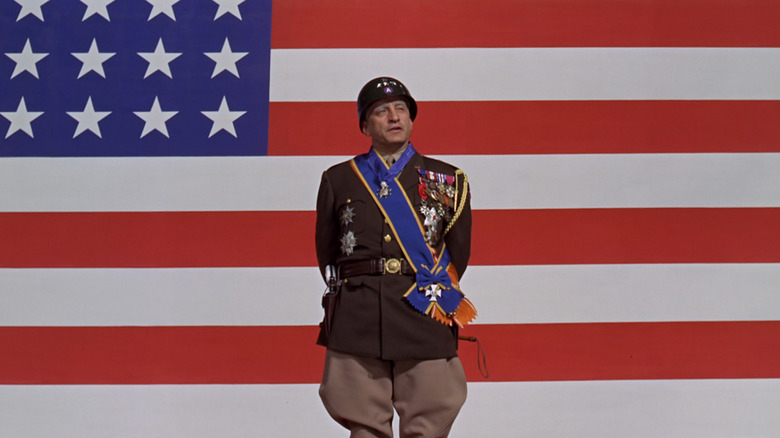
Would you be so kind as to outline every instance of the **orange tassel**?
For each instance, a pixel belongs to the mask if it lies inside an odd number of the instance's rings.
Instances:
[[[452,325],[452,320],[443,313],[439,307],[440,306],[434,306],[431,312],[431,317],[441,323],[450,326]]]
[[[474,320],[477,316],[477,312],[475,307],[471,301],[464,297],[457,309],[456,308],[455,314],[452,318],[458,325],[458,326],[462,328],[469,323]]]
[[[453,322],[462,328],[477,317],[477,313],[476,309],[471,301],[464,297],[455,312],[453,316],[447,316],[438,305],[431,306],[429,313],[432,318],[445,325],[452,326]]]

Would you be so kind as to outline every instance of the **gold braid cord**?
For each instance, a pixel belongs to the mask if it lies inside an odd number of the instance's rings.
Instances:
[[[461,169],[457,169],[455,172],[456,185],[455,200],[454,200],[457,207],[454,215],[452,219],[444,231],[442,236],[446,235],[450,230],[464,210],[467,199],[468,198],[469,188],[468,178],[465,173]],[[458,197],[459,191],[457,191],[457,179],[458,175],[463,175],[463,195],[460,200],[458,203]]]

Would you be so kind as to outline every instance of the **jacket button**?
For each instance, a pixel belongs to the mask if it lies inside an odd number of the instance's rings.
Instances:
[[[386,234],[384,237],[385,242],[389,242],[393,239],[392,238],[390,234]]]

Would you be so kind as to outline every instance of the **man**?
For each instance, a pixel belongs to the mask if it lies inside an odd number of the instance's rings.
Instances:
[[[323,300],[326,312],[317,343],[327,347],[323,378],[319,393],[330,416],[351,431],[351,437],[392,437],[393,408],[399,413],[401,437],[446,437],[466,397],[466,379],[457,354],[458,328],[477,316],[472,304],[461,293],[458,283],[467,266],[470,253],[471,221],[470,195],[465,174],[449,164],[420,155],[409,141],[418,106],[405,86],[395,78],[383,77],[370,80],[360,91],[357,102],[360,130],[373,142],[369,152],[332,167],[323,173],[317,203],[316,246],[319,266],[330,287]]]

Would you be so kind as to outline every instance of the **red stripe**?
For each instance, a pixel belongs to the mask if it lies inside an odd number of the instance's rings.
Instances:
[[[252,267],[315,266],[313,235],[315,212],[152,212],[70,213],[0,213],[0,266],[17,268],[50,267]],[[745,263],[780,262],[780,208],[666,209],[639,209],[479,210],[474,212],[472,264],[480,265],[631,263]]]
[[[314,344],[317,328],[309,326],[264,326],[256,327],[0,327],[0,384],[239,384],[262,383],[314,383],[320,380],[324,350]],[[478,337],[485,347],[491,381],[603,380],[620,379],[780,378],[780,321],[762,322],[705,322],[501,325],[472,325],[463,334]],[[469,380],[481,380],[476,367],[477,355],[475,345],[461,343],[461,355]]]
[[[245,212],[153,212],[53,213],[1,213],[0,219],[0,267],[176,267],[315,266],[314,243],[314,212]]]
[[[310,383],[316,381],[321,373],[321,359],[325,352],[314,344],[317,334],[314,327],[299,326],[229,327],[8,327],[0,328],[0,381],[4,384],[181,384],[214,383]]]
[[[774,378],[780,377],[780,321],[759,322],[698,322],[630,323],[471,325],[461,334],[479,338],[486,351],[491,381],[597,380],[654,379]],[[460,354],[471,380],[479,380],[476,363],[476,346],[462,345]]]
[[[780,101],[652,101],[539,101],[419,102],[419,117],[414,126],[412,141],[419,150],[426,154],[535,154],[624,153],[780,152],[780,124],[775,122],[780,110]],[[272,102],[270,106],[269,127],[269,155],[356,155],[366,151],[371,142],[359,132],[354,102]]]
[[[397,0],[388,5],[358,0],[317,2],[276,0],[273,4],[272,48],[325,48],[454,47],[671,47],[679,46],[724,47],[780,46],[780,3],[773,0],[664,0],[642,1],[607,0],[449,0],[444,6],[439,0]]]

